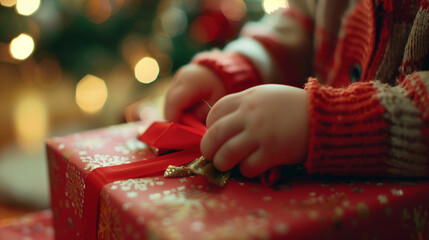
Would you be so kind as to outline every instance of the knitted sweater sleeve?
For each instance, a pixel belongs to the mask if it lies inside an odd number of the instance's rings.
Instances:
[[[392,86],[375,81],[355,83],[346,88],[334,88],[322,85],[315,79],[310,79],[305,88],[309,94],[310,134],[308,158],[305,164],[309,173],[316,173],[332,175],[403,176],[428,176],[429,158],[428,150],[429,146],[429,72],[415,72],[409,75],[398,85]]]
[[[240,37],[230,43],[221,51],[213,51],[198,55],[193,59],[193,63],[199,64],[210,68],[224,80],[228,92],[235,92],[262,83],[280,83],[299,87],[303,87],[306,81],[307,76],[311,76],[312,60],[312,50],[313,25],[312,11],[309,6],[314,6],[310,3],[314,0],[298,1],[290,1],[290,7],[266,16],[258,22],[254,22],[248,23],[244,26]],[[235,85],[241,85],[236,88]]]

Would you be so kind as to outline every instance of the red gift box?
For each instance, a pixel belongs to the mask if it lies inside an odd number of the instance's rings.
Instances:
[[[52,222],[52,212],[49,210],[43,210],[45,211],[36,212],[25,215],[21,217],[13,218],[0,221],[0,239],[3,240],[54,240],[54,230]]]
[[[113,168],[131,163],[150,163],[154,155],[147,146],[137,139],[146,129],[149,123],[140,122],[101,129],[48,140],[47,144],[55,234],[57,239],[113,239],[143,239],[147,238],[164,239],[373,239],[429,239],[429,221],[428,217],[429,203],[429,182],[422,180],[362,179],[313,179],[309,176],[292,177],[289,181],[269,187],[253,179],[234,178],[223,188],[208,183],[204,177],[198,176],[175,178],[165,178],[159,174],[148,177],[119,180],[103,185],[99,197],[99,206],[89,204],[85,197],[89,190],[88,175],[96,169]],[[98,213],[94,222],[83,222],[90,210]],[[88,236],[86,228],[90,228],[98,234]]]

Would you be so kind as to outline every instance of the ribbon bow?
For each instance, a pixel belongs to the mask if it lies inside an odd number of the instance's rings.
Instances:
[[[173,150],[180,150],[192,148],[199,148],[200,142],[202,137],[206,131],[206,127],[199,121],[191,115],[185,115],[182,119],[182,123],[186,124],[187,126],[181,124],[173,123],[157,122],[153,123],[139,139],[141,141],[151,146],[154,151],[157,155]],[[184,165],[180,166],[169,165],[164,173],[164,177],[182,177],[196,174],[205,176],[207,180],[221,187],[225,185],[229,179],[231,172],[221,172],[216,169],[211,161],[207,160],[202,156]]]

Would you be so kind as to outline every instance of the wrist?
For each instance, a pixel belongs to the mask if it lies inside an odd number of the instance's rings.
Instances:
[[[240,54],[236,53],[231,53],[217,52],[213,51],[213,52],[197,55],[192,61],[192,63],[203,66],[207,67],[212,70],[215,74],[219,76],[223,83],[228,94],[238,92],[243,90],[260,84],[260,78],[258,73],[256,69],[251,62],[247,58]]]

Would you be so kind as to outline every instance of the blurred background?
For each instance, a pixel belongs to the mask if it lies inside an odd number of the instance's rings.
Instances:
[[[49,207],[49,191],[44,149],[44,139],[124,122],[132,118],[125,113],[125,109],[131,105],[143,115],[160,115],[164,93],[175,70],[188,62],[195,53],[216,47],[220,48],[238,35],[240,28],[246,21],[256,20],[280,7],[285,7],[285,0],[95,0],[0,0],[0,220]]]

